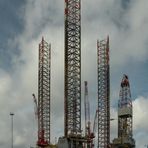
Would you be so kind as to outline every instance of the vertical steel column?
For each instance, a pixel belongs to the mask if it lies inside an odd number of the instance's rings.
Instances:
[[[76,134],[81,132],[81,28],[80,3],[81,0],[65,0],[65,135],[66,137],[70,135],[71,134],[76,135]]]
[[[90,107],[88,95],[88,85],[87,87],[88,82],[86,81],[84,81],[84,91],[85,89],[84,96],[84,103],[85,117],[85,134],[86,138],[88,136],[90,136],[90,129],[91,131],[90,126]]]
[[[40,44],[39,45],[39,61],[38,78],[38,145],[42,147],[43,147],[50,144],[50,74],[51,66],[50,68],[51,62],[51,45],[47,43],[44,39],[43,37],[42,40]]]
[[[132,110],[132,104],[130,88],[130,84],[128,78],[128,76],[126,75],[124,75],[122,80],[121,83],[120,96],[119,94],[120,98],[118,102],[118,137],[122,138],[125,137],[132,138]]]
[[[98,147],[101,148],[106,148],[109,146],[110,142],[110,82],[109,57],[109,38],[108,36],[107,40],[97,41],[98,63]]]

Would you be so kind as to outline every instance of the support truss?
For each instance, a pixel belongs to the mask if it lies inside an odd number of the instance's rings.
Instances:
[[[98,63],[98,147],[101,148],[106,148],[109,146],[110,140],[110,79],[109,62],[109,38],[108,36],[107,40],[97,41]]]
[[[70,134],[75,135],[81,132],[81,30],[80,11],[80,1],[82,0],[65,0],[65,135],[66,137],[70,135]]]
[[[40,44],[39,45],[39,63],[38,80],[38,145],[42,147],[46,146],[50,144],[50,77],[51,53],[51,45],[49,45],[42,37],[42,40]]]

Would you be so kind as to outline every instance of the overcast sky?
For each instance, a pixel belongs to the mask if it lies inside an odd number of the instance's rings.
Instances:
[[[63,136],[64,126],[64,41],[64,0],[0,0],[0,132],[0,148],[10,148],[11,142],[11,122],[9,113],[14,111],[14,148],[29,148],[29,146],[34,146],[37,138],[37,122],[34,113],[34,106],[32,97],[32,93],[37,94],[38,45],[41,40],[42,36],[44,36],[46,41],[51,43],[52,48],[51,95],[51,137],[53,144],[55,141],[55,137]],[[148,145],[148,109],[147,111],[148,103],[148,32],[148,0],[82,0],[82,74],[82,115],[84,120],[83,104],[84,92],[84,80],[88,81],[90,103],[91,105],[91,117],[93,121],[97,100],[97,54],[96,43],[97,39],[103,40],[108,34],[110,38],[110,44],[111,96],[111,117],[118,119],[117,118],[117,103],[119,96],[120,82],[124,73],[128,75],[130,80],[133,105],[133,130],[137,148],[144,148],[147,143]],[[117,137],[117,120],[111,122],[111,139]]]

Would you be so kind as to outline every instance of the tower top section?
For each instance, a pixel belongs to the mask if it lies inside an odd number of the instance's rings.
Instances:
[[[130,85],[128,77],[126,74],[124,74],[122,79],[121,82],[120,94],[119,95],[120,97],[118,106],[119,108],[122,107],[132,106],[132,102],[130,89]]]
[[[123,78],[121,82],[121,87],[128,87],[126,86],[130,87],[129,80],[128,81],[128,77],[125,73],[123,76]]]

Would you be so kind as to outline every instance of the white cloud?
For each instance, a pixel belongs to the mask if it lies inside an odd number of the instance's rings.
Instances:
[[[134,120],[133,118],[134,122],[134,126],[133,126],[135,130],[143,131],[145,132],[147,131],[148,133],[148,122],[147,118],[148,112],[147,113],[148,98],[146,98],[141,96],[139,97],[135,100],[134,99],[133,106],[133,110]]]
[[[143,146],[147,144],[148,144],[147,142],[148,126],[148,122],[147,117],[148,113],[147,111],[148,97],[143,97],[141,96],[139,97],[135,100],[133,102],[133,126],[134,136],[136,140],[136,147],[141,148],[145,147]]]
[[[0,88],[0,94],[4,94],[7,93],[8,89],[9,90],[11,83],[11,79],[10,75],[1,69],[0,70],[0,85],[1,83]]]
[[[19,145],[24,144],[25,140],[24,138],[19,135],[20,136],[16,136],[14,143],[14,145]]]

